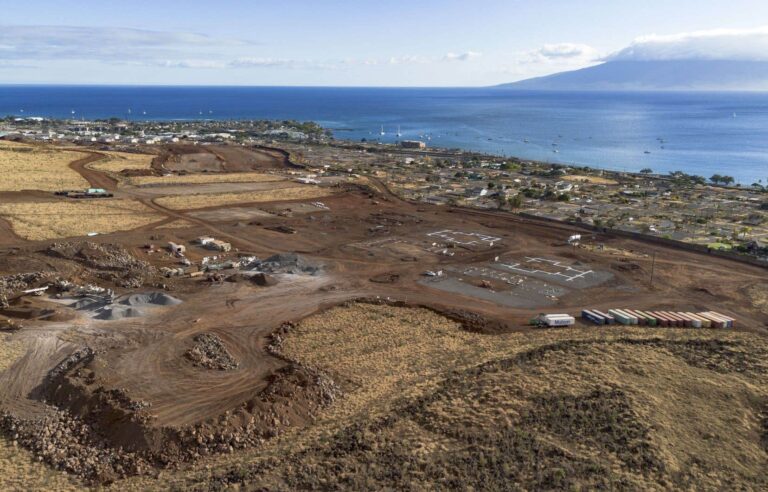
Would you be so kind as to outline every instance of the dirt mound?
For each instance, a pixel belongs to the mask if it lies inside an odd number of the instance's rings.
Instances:
[[[208,369],[224,371],[236,369],[240,365],[237,361],[230,353],[219,336],[209,333],[202,333],[194,337],[194,346],[185,353],[185,357],[195,366]]]
[[[0,276],[0,309],[5,308],[10,306],[10,299],[27,289],[36,288],[43,286],[56,278],[55,272],[29,272],[16,274]]]
[[[271,275],[263,273],[258,273],[250,275],[238,273],[228,276],[225,280],[226,282],[235,283],[250,283],[255,285],[264,287],[269,286],[273,286],[278,283],[276,278]]]
[[[208,456],[261,445],[265,440],[280,435],[284,428],[304,426],[313,420],[319,410],[333,402],[339,393],[335,383],[319,372],[294,363],[271,374],[266,388],[219,416],[191,426],[171,427],[155,425],[151,403],[134,399],[123,389],[109,387],[109,381],[99,374],[108,364],[101,354],[85,346],[65,359],[49,372],[43,384],[33,392],[48,404],[45,417],[24,418],[8,413],[0,414],[0,429],[17,444],[31,451],[39,460],[93,482],[102,484],[130,476],[154,474],[157,470]],[[237,364],[215,335],[205,334],[196,338],[202,360],[218,369],[228,369]]]
[[[372,277],[369,279],[371,282],[389,284],[398,282],[400,279],[400,275],[396,273],[384,273]]]
[[[296,253],[282,253],[271,256],[256,265],[257,269],[263,272],[272,273],[287,273],[294,274],[301,273],[314,275],[320,271],[320,267],[302,257]]]
[[[123,304],[131,306],[147,306],[151,305],[164,306],[174,306],[182,303],[182,301],[162,292],[150,292],[152,293],[133,294],[119,300]]]
[[[133,257],[124,247],[114,244],[100,244],[87,241],[53,243],[47,250],[48,255],[76,262],[92,270],[98,278],[112,282],[116,285],[126,288],[138,288],[157,273],[156,269],[146,262]]]

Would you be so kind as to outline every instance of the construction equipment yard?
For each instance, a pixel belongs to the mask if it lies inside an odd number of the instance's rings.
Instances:
[[[102,485],[123,489],[189,488],[216,489],[236,484],[256,488],[420,488],[441,479],[444,487],[493,487],[495,477],[476,482],[488,460],[500,460],[521,488],[572,487],[765,487],[768,461],[768,322],[766,269],[724,258],[599,233],[587,234],[569,225],[526,219],[511,213],[425,205],[402,200],[378,180],[349,176],[317,179],[319,185],[292,182],[296,169],[279,153],[223,146],[203,150],[189,146],[161,149],[152,165],[173,172],[167,183],[138,184],[116,171],[98,171],[98,163],[110,156],[94,150],[81,179],[114,195],[87,202],[22,190],[3,191],[0,214],[0,316],[16,327],[0,333],[0,444],[0,459],[46,466],[45,475],[19,464],[32,477],[57,488]],[[715,313],[737,320],[733,328],[599,325],[580,315],[584,310],[604,312],[627,307],[642,312]],[[533,328],[528,322],[539,313],[569,313],[577,318],[573,327]],[[17,486],[12,477],[0,477],[0,489]],[[718,458],[708,455],[708,445],[727,450]],[[96,220],[101,208],[114,212],[110,220]],[[616,432],[593,437],[609,421]],[[74,230],[56,226],[60,219],[78,223]],[[542,463],[547,472],[531,473],[532,461]],[[689,407],[707,417],[690,422]],[[403,473],[385,477],[381,470],[395,467]],[[54,208],[61,204],[69,218],[59,219]],[[580,244],[568,244],[571,235],[582,234]],[[46,152],[48,168],[58,162]],[[492,437],[488,426],[504,431]]]

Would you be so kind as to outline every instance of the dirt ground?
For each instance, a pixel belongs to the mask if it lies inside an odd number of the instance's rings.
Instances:
[[[163,151],[153,164],[154,169],[178,172],[243,172],[286,168],[289,164],[287,158],[281,153],[275,150],[260,148],[249,148],[231,145],[199,145],[175,144],[166,146]]]
[[[435,482],[435,476],[404,476],[413,482],[377,479],[367,487],[351,469],[367,460],[385,469],[412,453],[457,473],[444,486],[483,488],[496,482],[473,482],[482,471],[460,468],[448,455],[482,438],[495,446],[487,421],[510,431],[523,424],[539,430],[536,438],[515,444],[537,447],[550,458],[560,455],[567,481],[558,476],[531,478],[527,453],[518,464],[507,463],[523,488],[605,486],[605,469],[617,470],[614,485],[663,488],[676,480],[675,465],[694,485],[713,475],[723,484],[759,486],[753,471],[766,464],[753,444],[744,449],[728,440],[728,449],[748,458],[747,469],[720,474],[716,458],[703,459],[701,474],[691,468],[692,455],[668,457],[690,437],[688,429],[665,439],[668,420],[685,418],[680,407],[666,408],[651,390],[654,367],[717,383],[715,402],[725,402],[733,392],[750,420],[768,392],[761,375],[751,390],[740,375],[718,376],[717,365],[743,363],[742,371],[763,373],[758,358],[768,328],[762,293],[748,288],[765,280],[765,268],[605,235],[582,235],[586,248],[567,246],[572,227],[522,219],[509,213],[459,210],[403,202],[374,183],[372,188],[341,184],[317,206],[314,199],[213,207],[203,211],[171,210],[154,202],[157,196],[122,190],[160,215],[163,220],[132,230],[88,238],[87,254],[65,244],[52,249],[50,241],[0,240],[0,277],[37,271],[81,285],[93,284],[125,294],[163,291],[182,303],[136,310],[137,316],[105,321],[54,296],[56,288],[34,302],[61,315],[54,321],[30,318],[3,342],[24,344],[23,354],[0,373],[0,427],[45,463],[78,476],[86,483],[114,483],[116,488],[212,487],[248,483],[280,489],[321,487],[299,463],[306,456],[330,488],[418,488]],[[577,314],[587,307],[687,311],[717,311],[737,319],[735,332],[741,355],[675,355],[678,345],[660,346],[637,356],[631,342],[612,342],[606,353],[596,341],[604,337],[675,338],[676,330],[601,329],[579,322],[575,328],[550,331],[531,328],[527,321],[540,312]],[[225,146],[172,146],[161,159],[186,171],[247,171],[285,164],[250,149]],[[578,438],[557,427],[555,409],[566,405],[599,408],[584,426],[588,434],[615,410],[630,416],[619,427],[637,447],[627,456],[611,436],[577,451]],[[169,241],[187,246],[186,257],[199,268],[204,257],[218,256],[209,263],[262,261],[277,253],[295,252],[300,256],[259,263],[276,281],[263,285],[247,280],[254,271],[224,265],[195,277],[165,277],[162,268],[178,268],[179,260],[164,250]],[[186,356],[200,334],[214,335],[235,363],[230,371],[192,365]],[[572,388],[564,379],[549,383],[539,357],[519,355],[540,346],[573,339],[592,340],[586,348],[568,345],[558,348],[553,372],[579,374]],[[357,307],[357,314],[330,321],[319,318],[343,303],[360,298],[398,302],[399,308]],[[715,408],[697,395],[708,391],[705,383],[692,389],[665,379],[664,395],[686,394],[705,413]],[[205,234],[230,242],[234,251],[219,255],[192,242]],[[350,447],[349,432],[362,432],[360,442],[390,454],[375,459]],[[320,462],[334,463],[331,452],[350,458],[337,466],[355,479],[344,483]],[[461,398],[476,401],[452,415],[443,407]],[[720,334],[687,330],[679,335],[687,340],[708,339]],[[632,360],[646,376],[631,380],[623,360]],[[502,364],[498,377],[473,369],[481,364]],[[392,420],[379,421],[370,410],[396,408]],[[590,363],[605,357],[606,374],[590,374]],[[475,389],[447,376],[455,371],[478,383]],[[758,424],[749,420],[742,437],[752,443]],[[395,450],[390,443],[413,431],[410,441]],[[718,413],[707,422],[717,429],[728,417]],[[693,356],[716,369],[689,368]],[[449,431],[463,426],[476,430],[475,437]],[[182,192],[199,193],[204,185],[177,186]],[[600,453],[612,453],[601,469],[595,464]],[[365,330],[355,332],[354,320],[368,319]],[[278,190],[280,182],[248,185]],[[500,394],[518,395],[503,403],[493,400]],[[707,442],[697,438],[695,450],[707,451]],[[655,253],[654,281],[650,286],[651,254]],[[496,406],[506,408],[507,417],[493,413]],[[290,456],[285,466],[269,461]],[[413,307],[426,309],[429,315],[407,311]],[[177,220],[183,227],[159,229]],[[542,421],[532,419],[544,407]]]

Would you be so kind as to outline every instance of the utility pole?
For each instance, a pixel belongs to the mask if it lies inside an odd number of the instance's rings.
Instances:
[[[655,270],[656,252],[654,249],[653,253],[652,262],[652,267],[650,277],[650,285],[652,288],[653,284],[653,281]]]

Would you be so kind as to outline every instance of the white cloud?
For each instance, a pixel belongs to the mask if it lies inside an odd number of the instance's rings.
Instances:
[[[598,57],[598,51],[586,44],[568,43],[558,43],[556,44],[546,44],[540,48],[522,53],[518,58],[522,63],[543,64],[563,64],[582,65],[594,62]]]
[[[184,58],[190,54],[194,54],[207,58],[214,58],[231,50],[245,49],[255,47],[256,43],[240,40],[213,38],[203,34],[180,32],[167,32],[122,28],[62,26],[18,26],[0,25],[0,60],[81,60],[126,63],[147,61],[154,65],[165,59]]]
[[[482,53],[471,51],[467,51],[462,53],[454,53],[450,52],[445,55],[442,60],[450,62],[459,61],[470,61],[478,58],[482,56]]]
[[[721,29],[683,33],[671,35],[650,35],[637,38],[627,47],[607,57],[606,61],[615,61],[620,60],[631,61],[670,60],[696,59],[701,60],[743,60],[768,61],[768,26],[751,29]]]

